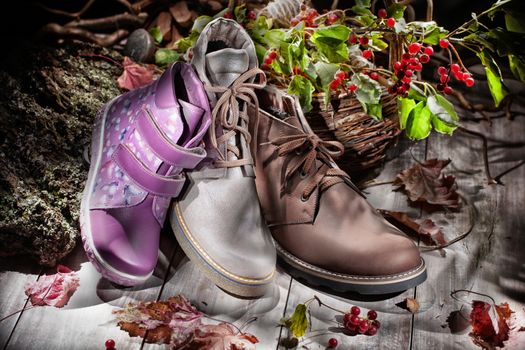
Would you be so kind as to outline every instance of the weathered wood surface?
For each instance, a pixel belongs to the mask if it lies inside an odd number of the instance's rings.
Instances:
[[[0,323],[0,345],[6,349],[102,349],[105,339],[115,338],[119,349],[162,349],[160,345],[143,344],[139,338],[131,338],[116,326],[111,311],[131,301],[163,299],[181,293],[189,297],[197,307],[212,317],[241,325],[255,317],[246,329],[262,340],[257,349],[279,349],[279,339],[287,338],[287,331],[277,325],[284,315],[290,316],[296,304],[317,295],[327,304],[345,310],[354,305],[378,311],[382,325],[378,335],[349,337],[333,332],[335,311],[313,305],[311,310],[312,324],[311,331],[299,345],[312,349],[325,349],[329,337],[336,337],[339,341],[338,349],[477,349],[468,336],[468,329],[449,329],[445,322],[450,313],[461,308],[462,304],[449,296],[453,290],[468,289],[491,295],[498,303],[507,301],[516,313],[516,327],[525,326],[525,235],[524,206],[525,166],[520,167],[501,178],[505,185],[487,185],[484,175],[480,139],[457,132],[454,137],[433,136],[427,141],[410,145],[406,142],[402,145],[403,153],[388,162],[376,181],[391,181],[398,172],[418,160],[451,157],[452,165],[445,171],[457,177],[461,194],[478,209],[474,229],[466,239],[446,249],[444,258],[437,252],[423,253],[428,266],[429,278],[423,285],[386,300],[358,300],[355,296],[333,295],[311,288],[291,278],[283,271],[279,270],[274,289],[261,299],[253,300],[238,299],[224,292],[208,281],[177,247],[174,239],[167,231],[163,235],[163,252],[155,275],[141,288],[119,289],[102,280],[87,261],[80,245],[63,263],[80,271],[81,286],[64,309],[40,307],[27,310]],[[393,191],[390,185],[367,188],[369,200],[378,208],[408,211],[414,216],[431,217],[444,228],[448,240],[469,228],[471,218],[466,207],[457,213],[426,213],[408,205],[405,194]],[[0,265],[0,318],[23,307],[26,300],[23,290],[25,282],[38,278],[40,271],[30,265],[4,259]],[[465,124],[472,129],[483,130],[497,140],[523,142],[525,133],[523,116],[514,121],[496,119],[491,128],[484,124]],[[518,144],[511,148],[497,147],[499,142],[491,141],[490,155],[493,176],[525,159],[525,146]],[[422,309],[414,316],[394,305],[405,298],[416,296]],[[525,349],[525,332],[515,332],[505,348]]]

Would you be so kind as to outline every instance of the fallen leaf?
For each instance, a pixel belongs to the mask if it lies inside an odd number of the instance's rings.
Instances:
[[[155,66],[151,64],[146,65],[142,65],[135,62],[128,57],[124,57],[123,67],[124,69],[122,74],[117,80],[120,87],[124,89],[131,90],[135,89],[148,84],[153,81],[153,75]]]
[[[455,310],[450,313],[446,320],[448,328],[450,329],[451,333],[455,334],[460,333],[464,331],[470,327],[470,321],[468,313],[462,310]]]
[[[159,29],[163,37],[164,42],[165,41],[170,41],[171,37],[172,19],[172,15],[167,11],[163,11],[159,13],[154,22]]]
[[[195,330],[194,335],[190,342],[184,346],[184,349],[193,350],[205,349],[208,350],[248,350],[255,349],[255,345],[259,340],[251,334],[241,332],[228,323],[221,323],[216,325],[202,325]]]
[[[405,232],[417,238],[421,239],[426,245],[435,246],[443,245],[447,243],[446,241],[441,227],[437,226],[431,219],[427,219],[419,220],[410,218],[407,213],[384,210],[380,210],[384,217],[391,223]]]
[[[201,321],[203,314],[196,309],[184,296],[180,296],[170,297],[167,301],[147,302],[141,302],[137,304],[129,304],[125,309],[113,311],[117,318],[119,327],[131,336],[145,337],[146,342],[151,343],[164,343],[178,346],[190,340],[194,332],[202,323]]]
[[[419,303],[416,299],[412,298],[406,298],[403,300],[395,305],[410,312],[413,314],[414,314],[418,311],[420,307]]]
[[[507,302],[494,306],[495,315],[493,311],[495,321],[491,315],[491,304],[478,300],[472,301],[472,310],[470,314],[470,322],[472,326],[472,330],[469,335],[470,335],[474,343],[484,349],[494,349],[498,347],[504,347],[504,342],[509,339],[509,333],[510,329],[508,321],[511,316],[512,312]],[[497,331],[494,326],[497,325]]]
[[[450,163],[450,159],[446,160],[431,159],[424,162],[416,164],[398,174],[393,184],[398,186],[405,191],[412,202],[426,203],[435,206],[452,209],[460,208],[459,197],[456,191],[457,187],[454,175],[442,175],[442,169]]]
[[[307,309],[306,304],[298,304],[296,307],[294,312],[291,317],[282,321],[283,325],[296,337],[298,338],[302,337],[305,333],[308,326],[308,321],[306,313]]]
[[[519,332],[521,332],[525,331],[525,326],[520,327],[517,331]]]
[[[76,272],[63,265],[57,265],[57,274],[41,276],[37,281],[28,283],[25,288],[25,293],[29,298],[32,305],[37,306],[43,306],[48,305],[60,308],[67,304],[70,298],[79,285],[79,279]]]

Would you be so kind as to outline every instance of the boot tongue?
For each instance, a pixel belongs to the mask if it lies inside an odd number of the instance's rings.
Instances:
[[[213,86],[221,85],[219,86],[229,87],[240,75],[248,70],[249,66],[249,57],[247,51],[243,49],[226,48],[206,54],[206,58],[205,60],[208,79]]]

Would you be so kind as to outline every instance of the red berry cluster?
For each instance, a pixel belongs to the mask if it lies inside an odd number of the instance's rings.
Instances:
[[[113,350],[115,349],[115,345],[116,345],[114,340],[113,339],[110,339],[106,340],[105,344],[106,350]]]
[[[333,12],[328,14],[326,19],[325,21],[325,25],[329,26],[339,21],[340,19],[340,17],[338,13]]]
[[[452,93],[453,89],[448,84],[451,79],[452,74],[457,81],[463,81],[467,87],[471,87],[475,84],[475,80],[474,80],[469,72],[462,72],[461,67],[455,63],[450,65],[448,69],[442,66],[438,67],[438,73],[440,76],[440,82],[437,86],[438,91],[442,92],[448,95]]]
[[[356,306],[352,306],[350,313],[346,313],[344,316],[344,325],[345,329],[354,333],[357,333],[369,335],[375,335],[380,327],[380,323],[377,319],[377,312],[373,310],[368,311],[367,317],[361,317],[359,316],[361,312],[360,308]]]
[[[393,67],[397,80],[395,84],[389,87],[388,92],[391,94],[395,94],[405,96],[409,90],[412,79],[415,71],[421,71],[423,68],[423,64],[430,62],[430,56],[434,54],[434,49],[430,46],[425,47],[419,43],[411,43],[408,47],[408,52],[405,52],[402,56],[402,60],[394,63]]]
[[[387,10],[383,8],[382,8],[378,10],[378,17],[382,19],[380,20],[383,21],[388,15]],[[396,22],[396,20],[392,17],[391,17],[386,20],[386,24],[389,28],[393,28],[395,26]]]
[[[248,10],[246,13],[246,18],[248,21],[252,21],[257,19],[257,15],[255,11],[251,10]],[[234,14],[231,12],[229,11],[223,14],[223,18],[230,19],[234,19]]]
[[[348,79],[348,73],[344,71],[339,71],[334,75],[334,79],[331,81],[330,85],[330,89],[334,91],[336,91],[342,88],[345,89],[345,88],[351,93],[355,92],[356,91],[358,87],[354,84],[349,82]]]
[[[264,70],[267,70],[269,67],[278,56],[276,49],[271,49],[264,60],[264,62],[262,66],[260,67]]]
[[[301,11],[298,15],[291,19],[291,26],[295,26],[301,22],[304,22],[306,27],[312,27],[314,28],[318,26],[315,22],[315,18],[320,15],[319,14],[317,10],[312,8],[308,8],[304,6],[301,6]]]

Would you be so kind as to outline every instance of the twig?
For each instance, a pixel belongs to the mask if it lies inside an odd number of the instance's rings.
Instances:
[[[333,10],[337,9],[339,2],[339,0],[333,0],[331,7],[331,10]]]
[[[96,0],[88,0],[86,4],[78,11],[73,13],[65,11],[58,9],[53,9],[46,6],[38,2],[34,3],[38,6],[39,6],[46,11],[54,14],[68,17],[73,18],[77,18],[81,16],[88,10],[89,10]]]
[[[393,184],[395,180],[389,180],[391,181],[386,181],[378,182],[370,181],[367,183],[363,184],[363,186],[360,186],[360,189],[366,189],[372,187],[384,185],[391,184]]]
[[[462,300],[461,300],[455,296],[457,293],[461,292],[465,292],[475,294],[481,296],[486,297],[491,300],[492,300],[492,303],[495,304],[495,300],[490,296],[489,295],[464,289],[458,289],[460,290],[455,290],[450,293],[450,295],[454,300],[462,302]]]
[[[524,164],[525,164],[525,160],[522,160],[517,164],[504,171],[498,175],[494,177],[495,180],[502,184],[503,184],[500,180],[503,176],[518,168]]]
[[[487,178],[488,184],[501,184],[501,182],[491,176],[488,155],[488,143],[487,139],[485,135],[476,131],[468,129],[462,126],[459,126],[458,129],[459,130],[469,134],[473,135],[482,139],[483,145],[483,154],[485,173]]]
[[[53,35],[57,37],[64,38],[76,39],[91,42],[101,46],[110,46],[121,40],[126,37],[129,33],[127,30],[121,29],[109,34],[95,34],[87,30],[79,28],[69,27],[62,26],[56,23],[50,23],[41,28],[41,34]]]
[[[436,246],[428,247],[420,247],[420,251],[429,251],[440,250],[444,248],[448,247],[462,240],[468,236],[473,230],[477,221],[478,213],[477,209],[474,204],[468,201],[465,197],[458,193],[459,196],[468,207],[469,211],[470,225],[466,232],[465,232],[451,240],[445,243]]]
[[[84,29],[92,31],[96,31],[115,30],[123,28],[134,29],[140,27],[142,27],[147,17],[147,13],[142,13],[135,15],[128,13],[123,13],[114,15],[107,17],[91,19],[79,19],[71,21],[63,26],[68,28],[72,27]]]

